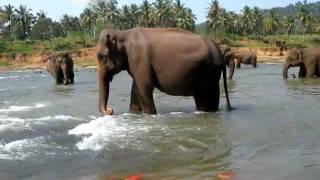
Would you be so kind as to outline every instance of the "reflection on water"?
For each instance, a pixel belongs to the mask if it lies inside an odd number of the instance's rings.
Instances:
[[[315,179],[319,177],[320,158],[319,109],[320,80],[294,79],[282,80],[282,65],[259,65],[258,69],[246,68],[237,70],[234,80],[228,82],[231,101],[236,110],[231,112],[225,110],[225,98],[221,87],[221,111],[217,113],[207,113],[195,112],[194,98],[168,96],[156,90],[154,97],[159,115],[152,116],[128,114],[130,96],[131,78],[125,73],[118,74],[111,84],[109,104],[115,109],[116,115],[111,117],[101,117],[97,111],[97,95],[96,72],[92,70],[81,70],[76,73],[76,84],[69,86],[56,86],[51,76],[44,72],[40,74],[32,71],[0,72],[0,179],[95,179],[114,178],[123,179],[130,174],[143,173],[146,179],[213,179],[218,173],[234,171],[237,179]]]

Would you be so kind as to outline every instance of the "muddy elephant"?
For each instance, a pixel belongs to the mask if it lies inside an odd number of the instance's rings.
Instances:
[[[57,84],[63,84],[65,85],[74,83],[74,78],[73,61],[69,53],[65,52],[55,52],[57,53],[53,53],[48,57],[47,62],[47,69],[49,73],[51,73]]]
[[[297,49],[299,48],[295,48],[288,51],[285,61],[283,65],[283,76],[284,78],[288,78],[288,69],[291,67],[300,67],[299,73],[299,77],[302,78],[311,78],[320,77],[320,48],[305,48]]]
[[[131,96],[130,105],[130,112],[135,113],[143,112],[147,114],[155,114],[157,113],[153,97],[153,91],[156,88],[165,93],[175,96],[193,96],[196,104],[196,109],[200,111],[213,112],[218,111],[219,107],[220,92],[219,83],[222,73],[224,78],[224,85],[227,101],[227,108],[231,111],[231,106],[229,101],[226,76],[226,64],[219,48],[214,42],[207,38],[188,32],[177,29],[147,28],[136,28],[124,31],[116,30],[104,30],[100,35],[97,46],[97,71],[99,90],[99,111],[104,114],[109,115],[113,113],[113,110],[107,106],[109,95],[109,87],[114,75],[122,71],[127,71],[132,78]]]

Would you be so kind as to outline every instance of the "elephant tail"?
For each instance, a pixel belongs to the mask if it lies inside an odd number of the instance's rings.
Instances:
[[[228,111],[232,111],[233,109],[230,102],[229,97],[227,85],[227,75],[226,70],[227,72],[226,67],[226,65],[224,65],[223,70],[223,75],[224,87],[227,103],[227,109]]]

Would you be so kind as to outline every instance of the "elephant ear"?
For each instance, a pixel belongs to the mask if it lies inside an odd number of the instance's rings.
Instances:
[[[116,36],[111,34],[107,34],[106,37],[106,45],[109,51],[113,51],[117,49],[117,40]]]

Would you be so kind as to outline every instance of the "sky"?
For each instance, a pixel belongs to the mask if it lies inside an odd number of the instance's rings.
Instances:
[[[87,5],[90,0],[0,0],[0,6],[10,4],[16,7],[20,5],[20,4],[25,5],[33,10],[32,12],[35,14],[41,10],[47,11],[47,16],[55,20],[60,20],[63,14],[67,14],[75,16],[78,16]],[[266,9],[274,7],[283,7],[289,5],[289,4],[298,2],[300,0],[220,0],[220,5],[230,11],[240,12],[243,6],[247,5],[251,7],[257,6],[261,8]],[[192,9],[194,13],[197,17],[197,22],[204,22],[206,18],[207,9],[208,5],[212,0],[180,0],[186,6]],[[118,0],[119,4],[119,7],[121,7],[125,4],[129,4],[134,3],[141,4],[143,0]],[[308,0],[308,2],[315,2],[319,0]],[[153,2],[155,0],[149,0],[149,2]]]

